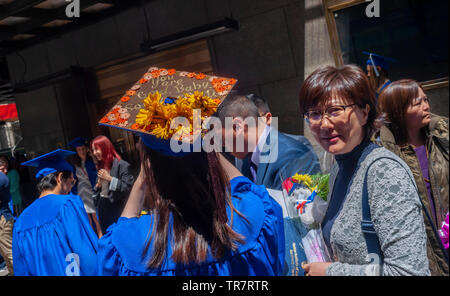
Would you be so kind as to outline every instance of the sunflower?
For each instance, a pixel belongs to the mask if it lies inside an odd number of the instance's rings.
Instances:
[[[308,175],[295,174],[292,178],[296,183],[302,183],[302,181],[304,185],[311,189],[312,184],[312,180],[310,176]]]
[[[179,131],[181,138],[187,138],[192,134],[193,116],[193,109],[200,109],[202,114],[201,119],[203,120],[207,117],[213,115],[219,102],[207,96],[202,92],[195,91],[193,94],[185,94],[184,96],[180,97],[172,104],[165,104],[161,99],[161,95],[159,92],[151,93],[144,101],[144,108],[139,110],[139,112],[136,118],[136,123],[142,129],[150,132],[158,138],[167,139]],[[172,120],[177,117],[183,117],[188,119],[190,124],[189,128],[187,127],[180,126],[174,129],[170,128]]]

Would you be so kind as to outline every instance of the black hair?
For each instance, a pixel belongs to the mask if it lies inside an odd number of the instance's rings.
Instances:
[[[235,96],[226,98],[219,107],[216,113],[216,115],[220,120],[223,126],[225,126],[225,118],[229,117],[233,118],[240,117],[244,120],[249,117],[253,117],[257,122],[259,115],[258,108],[250,99],[245,96],[241,95],[237,95]]]
[[[262,116],[270,112],[271,112],[266,100],[261,97],[254,94],[250,94],[245,96],[250,100],[257,106],[259,113],[260,116]]]
[[[65,180],[69,179],[72,176],[73,172],[71,171],[64,171],[60,172],[55,172],[45,176],[42,179],[38,180],[37,189],[39,195],[43,192],[47,190],[53,190],[57,185],[57,178],[60,173],[62,173],[62,179]]]

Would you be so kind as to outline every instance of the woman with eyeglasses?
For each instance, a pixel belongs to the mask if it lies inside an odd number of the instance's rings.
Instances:
[[[375,141],[396,154],[407,163],[413,173],[419,191],[420,197],[425,207],[424,218],[428,215],[432,219],[425,219],[426,230],[428,238],[428,255],[431,275],[449,275],[449,270],[446,261],[445,252],[442,248],[441,242],[433,229],[439,229],[449,210],[449,139],[448,118],[441,117],[430,113],[430,107],[428,99],[424,91],[417,81],[407,79],[396,81],[383,91],[380,97],[378,105],[380,113],[384,115],[385,123],[374,137]]]
[[[83,202],[79,196],[69,194],[75,183],[72,166],[64,158],[76,153],[59,149],[21,164],[28,166],[37,167],[36,179],[38,180],[37,189],[39,196],[32,204],[25,209],[15,223],[13,231],[13,260],[14,276],[42,276],[97,275],[97,243],[98,239],[93,229],[90,225]]]
[[[375,98],[366,75],[359,67],[351,65],[340,67],[321,67],[306,79],[300,92],[300,108],[315,138],[325,150],[334,155],[337,162],[331,170],[327,211],[320,226],[327,249],[333,262],[323,262],[302,264],[306,275],[312,276],[335,275],[430,275],[426,250],[426,236],[419,198],[410,169],[402,160],[390,151],[371,142],[370,138],[375,128],[376,117]]]

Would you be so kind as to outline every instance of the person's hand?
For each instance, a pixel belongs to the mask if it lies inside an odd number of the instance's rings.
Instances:
[[[308,263],[302,263],[302,267],[305,273],[305,276],[325,276],[326,274],[326,270],[331,263],[329,262],[313,262],[313,263],[306,264]]]
[[[110,182],[112,179],[111,174],[110,176],[109,172],[104,169],[100,169],[98,172],[98,178],[99,178],[106,181]]]
[[[102,184],[101,186],[101,179],[99,178],[97,178],[97,181],[95,187],[97,188],[101,188]]]

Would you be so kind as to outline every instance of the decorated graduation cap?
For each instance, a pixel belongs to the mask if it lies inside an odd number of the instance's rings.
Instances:
[[[78,137],[72,140],[72,141],[68,143],[68,146],[75,148],[82,146],[88,146],[88,140],[82,137]]]
[[[201,140],[201,130],[195,128],[194,110],[200,110],[201,121],[215,114],[217,108],[230,92],[238,80],[232,78],[218,77],[196,72],[180,71],[173,69],[150,67],[146,73],[124,94],[116,105],[100,120],[99,124],[110,127],[119,128],[139,134],[144,145],[165,155],[178,156],[185,154],[185,151],[175,152],[171,149],[170,144],[171,139],[175,139],[180,143],[188,143],[191,149],[194,142]],[[176,126],[173,121],[178,117],[185,119],[184,124]]]
[[[74,152],[61,149],[57,149],[57,150],[50,152],[23,163],[21,165],[33,167],[37,167],[37,171],[36,178],[40,179],[52,173],[64,171],[73,171],[73,167],[65,160],[65,157],[76,154]]]
[[[391,61],[392,62],[396,62],[396,60],[391,58],[385,57],[374,53],[370,53],[365,51],[362,53],[369,56],[369,57],[366,63],[368,65],[374,66],[373,67],[377,77],[381,76],[380,75],[378,71],[377,66],[378,66],[387,71],[389,70]]]

